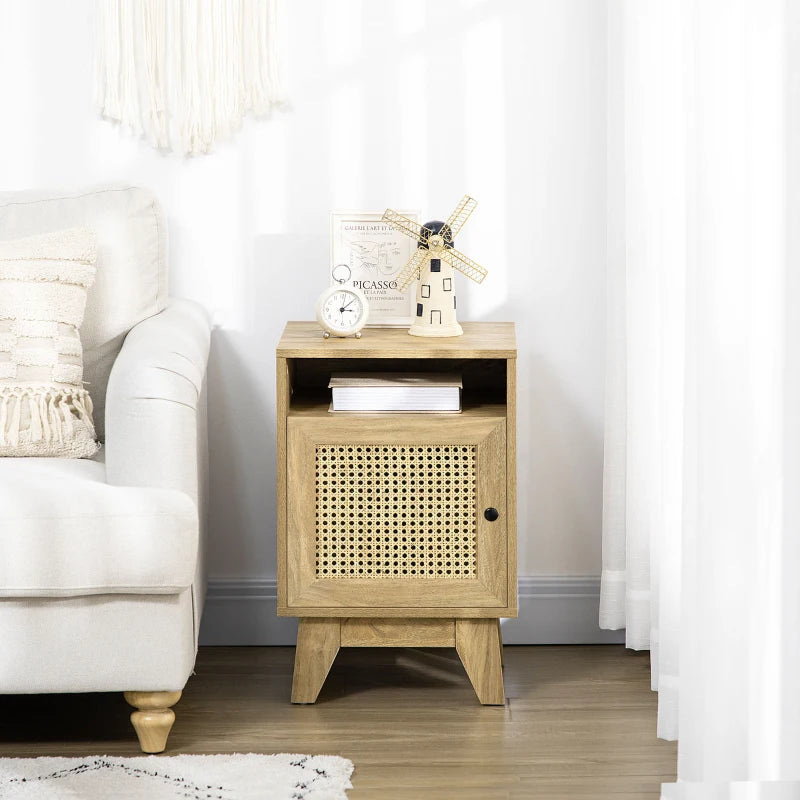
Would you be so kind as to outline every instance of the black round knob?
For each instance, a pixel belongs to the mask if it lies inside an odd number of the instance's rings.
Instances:
[[[484,516],[486,520],[492,522],[498,519],[499,513],[496,508],[490,507],[485,509]]]

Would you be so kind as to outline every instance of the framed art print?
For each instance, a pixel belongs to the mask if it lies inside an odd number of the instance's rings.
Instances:
[[[331,213],[331,249],[330,280],[333,285],[347,275],[340,265],[347,265],[349,272],[348,282],[363,292],[369,302],[369,320],[366,327],[409,327],[414,318],[415,286],[413,282],[405,291],[397,287],[396,277],[411,257],[416,247],[416,242],[382,222],[383,212],[335,211]],[[418,222],[420,213],[402,210],[402,214]]]

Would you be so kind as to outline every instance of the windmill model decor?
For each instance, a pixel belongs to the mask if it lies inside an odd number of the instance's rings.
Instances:
[[[478,203],[466,194],[446,222],[433,220],[422,225],[390,209],[383,214],[382,221],[395,229],[412,237],[418,241],[417,250],[397,277],[398,288],[404,289],[415,279],[419,279],[416,294],[416,314],[409,330],[410,335],[430,337],[452,337],[462,335],[463,331],[456,318],[456,298],[454,286],[454,270],[458,270],[477,283],[481,283],[488,273],[483,267],[454,248],[454,238],[464,225]]]

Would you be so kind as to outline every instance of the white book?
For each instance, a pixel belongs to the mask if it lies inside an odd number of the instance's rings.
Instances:
[[[329,383],[332,393],[331,411],[414,412],[456,412],[461,410],[461,397],[462,381],[460,375],[443,373],[333,373]]]

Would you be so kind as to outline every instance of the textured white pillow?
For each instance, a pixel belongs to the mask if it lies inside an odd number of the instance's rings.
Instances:
[[[79,330],[84,314],[87,292],[95,277],[96,239],[91,231],[79,228],[0,242],[0,456],[46,456],[80,458],[93,455],[98,450],[92,418],[92,402],[83,384],[83,357]]]

